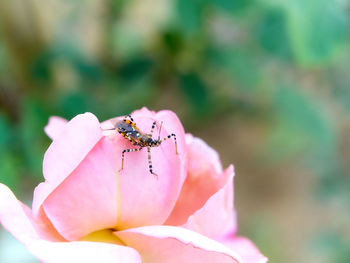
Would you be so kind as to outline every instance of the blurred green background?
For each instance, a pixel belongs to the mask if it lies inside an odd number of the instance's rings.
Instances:
[[[346,263],[350,263],[350,81],[349,0],[343,0],[133,0],[78,0],[74,1],[42,0],[0,0],[0,181],[10,187],[20,199],[30,204],[33,188],[43,180],[41,170],[43,155],[50,142],[42,130],[51,115],[58,115],[68,119],[87,111],[93,112],[101,121],[112,117],[126,114],[143,106],[156,110],[171,109],[178,114],[186,130],[203,139],[218,151],[225,166],[233,162],[236,170],[235,189],[235,204],[238,211],[239,233],[252,239],[271,262]],[[20,253],[10,253],[14,242],[2,231],[4,238],[0,238],[0,262],[36,262],[25,255],[20,258]]]

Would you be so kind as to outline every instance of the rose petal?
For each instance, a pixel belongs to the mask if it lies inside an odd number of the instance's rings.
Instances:
[[[263,255],[261,253],[256,247],[249,239],[242,237],[235,237],[232,235],[228,235],[228,236],[219,240],[218,241],[222,243],[238,253],[244,261],[246,263],[264,263],[268,262],[268,258],[267,258]]]
[[[223,177],[227,178],[226,184],[217,192],[209,198],[205,205],[188,218],[187,222],[181,227],[183,227],[202,234],[208,237],[212,238],[216,238],[226,233],[230,230],[236,232],[236,223],[235,212],[233,206],[233,178],[234,174],[233,170],[233,166],[231,164],[224,172]]]
[[[189,217],[191,215],[205,204],[209,198],[221,188],[227,182],[228,174],[222,172],[221,164],[217,153],[199,138],[194,138],[192,135],[186,134],[186,141],[188,153],[188,172],[186,180],[182,188],[182,190],[175,207],[168,219],[167,219],[166,224],[171,225],[180,225],[185,224]]]
[[[79,177],[83,176],[84,169],[92,172],[97,170],[87,166],[79,167],[79,165],[86,156],[95,148],[96,143],[100,141],[102,137],[100,126],[96,117],[90,113],[86,113],[77,116],[65,125],[64,129],[60,134],[53,142],[45,154],[43,168],[46,181],[38,186],[34,191],[33,211],[37,218],[44,213],[43,209],[45,206],[45,212],[52,223],[60,233],[67,239],[71,240],[86,235],[86,231],[90,231],[86,225],[90,226],[99,227],[93,220],[85,225],[83,223],[90,219],[82,217],[92,214],[91,207],[94,205],[100,209],[95,212],[104,211],[109,211],[104,219],[99,221],[99,216],[97,220],[102,226],[115,224],[116,212],[116,187],[111,185],[114,179],[115,169],[115,164],[109,165],[109,158],[102,164],[104,170],[113,170],[112,182],[111,179],[111,173],[107,173],[110,177],[100,177],[96,173],[97,179],[89,177],[90,181],[83,183],[79,181]],[[97,190],[88,193],[85,199],[79,198],[80,194],[84,193],[92,188]],[[104,184],[109,190],[100,195],[106,188],[97,189],[98,182]],[[62,185],[68,185],[69,190],[65,189]],[[70,178],[71,173],[77,175]],[[95,192],[99,198],[94,198]],[[96,164],[96,160],[93,160],[92,164]],[[91,166],[91,162],[85,162]],[[57,205],[54,200],[58,200]],[[80,204],[85,204],[85,206],[80,206]],[[105,159],[103,155],[102,162]],[[107,216],[113,214],[113,216]]]
[[[147,152],[147,148],[137,152],[125,153],[124,168],[121,172],[120,181],[120,189],[121,209],[117,229],[123,229],[146,225],[159,224],[163,224],[173,208],[179,195],[186,173],[186,152],[184,132],[183,128],[179,120],[175,114],[169,111],[162,111],[155,113],[144,108],[139,111],[135,111],[132,115],[137,125],[142,132],[148,133],[150,132],[153,121],[157,121],[157,127],[163,121],[160,138],[165,138],[168,134],[175,133],[177,137],[178,155],[176,155],[175,146],[173,139],[169,139],[163,142],[160,147],[155,147],[151,149],[151,154],[153,170],[158,176],[157,178],[149,172]],[[133,145],[118,134],[114,136],[117,138],[116,145],[117,153],[116,158],[121,165],[121,153],[123,149],[139,148]],[[153,138],[158,138],[158,128],[155,128]]]
[[[92,113],[85,113],[77,116],[65,125],[64,129],[52,143],[45,154],[43,164],[43,172],[44,176],[47,181],[39,186],[36,190],[37,193],[34,194],[33,207],[33,213],[38,214],[42,204],[49,194],[74,170],[94,146],[101,139],[102,135],[98,120]]]
[[[6,229],[19,240],[23,243],[27,244],[29,240],[43,238],[54,241],[62,241],[64,240],[57,232],[47,220],[40,218],[37,220],[32,217],[31,210],[17,199],[8,187],[0,183],[0,221],[4,228]]]
[[[62,236],[69,240],[77,240],[91,232],[101,229],[114,227],[117,223],[117,213],[119,205],[117,198],[117,169],[115,159],[115,148],[108,138],[104,137],[88,154],[80,164],[44,201],[43,206],[45,212],[52,223]],[[35,193],[39,194],[41,189],[40,187]]]
[[[143,227],[114,232],[118,237],[130,247],[135,248],[141,255],[144,263],[176,263],[180,262],[207,263],[243,262],[236,253],[220,243],[192,231],[180,227],[164,226],[146,226],[148,227]]]
[[[102,137],[102,133],[98,119],[91,113],[79,114],[65,125],[64,130],[60,132],[60,135],[52,143],[45,154],[43,164],[43,173],[46,180],[63,181],[69,173],[73,171],[76,167],[79,164]],[[61,165],[56,165],[59,160]]]
[[[57,116],[53,116],[49,118],[49,122],[48,123],[44,128],[45,133],[46,133],[51,140],[53,140],[58,137],[59,137],[60,133],[64,131],[65,125],[67,124],[67,120]]]
[[[112,136],[117,134],[117,132],[115,128],[115,121],[112,122],[111,120],[107,120],[105,121],[100,124],[102,131],[103,135],[106,136]],[[122,118],[117,118],[120,119]]]
[[[50,242],[42,240],[33,240],[28,246],[28,250],[41,260],[50,263],[78,263],[76,262],[93,263],[99,262],[108,263],[141,263],[141,257],[137,251],[129,247],[112,244],[96,242],[79,241],[73,242]]]
[[[191,134],[186,134],[186,144],[188,148],[189,169],[192,173],[192,176],[199,176],[203,173],[210,169],[215,171],[217,174],[222,172],[222,167],[220,159],[218,153],[205,142],[202,139],[195,137]]]
[[[81,241],[77,242],[58,242],[64,241],[50,225],[43,225],[43,221],[37,222],[32,218],[30,209],[21,203],[5,185],[0,184],[0,223],[20,241],[27,247],[29,251],[42,260],[48,263],[53,263],[70,262],[74,263],[79,262],[114,262],[137,263],[142,261],[137,251],[128,247],[105,243]]]

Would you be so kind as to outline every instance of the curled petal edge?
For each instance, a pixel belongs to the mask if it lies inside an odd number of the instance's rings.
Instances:
[[[182,227],[183,227],[202,234],[211,238],[216,238],[223,235],[229,231],[235,233],[237,229],[236,218],[236,213],[233,206],[233,184],[234,172],[233,167],[231,164],[223,173],[227,179],[225,184],[214,194],[210,197],[202,207],[196,211],[189,217],[187,221]]]
[[[231,233],[218,240],[220,242],[238,253],[244,261],[246,263],[266,263],[268,262],[268,258],[264,256],[254,244],[247,238],[239,236],[235,236]]]
[[[44,128],[44,130],[48,137],[52,140],[53,140],[58,137],[59,137],[60,133],[63,131],[65,126],[68,122],[67,120],[58,116],[52,116],[51,118],[50,116],[48,123]]]
[[[184,258],[198,260],[193,262],[214,263],[214,262],[221,263],[242,263],[244,262],[236,252],[216,241],[208,238],[198,233],[179,227],[159,225],[161,226],[147,226],[114,232],[114,234],[129,246],[135,248],[147,262],[157,263],[164,262],[168,263],[179,262]],[[161,251],[161,253],[155,253],[155,251]]]

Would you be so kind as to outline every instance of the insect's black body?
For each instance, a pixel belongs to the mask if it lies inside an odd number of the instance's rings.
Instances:
[[[159,130],[159,134],[157,139],[153,139],[152,136],[154,129],[156,125],[156,122],[153,122],[150,134],[148,134],[141,132],[130,115],[127,115],[123,120],[116,123],[115,128],[122,136],[130,141],[134,145],[141,146],[137,149],[127,149],[123,150],[122,155],[122,165],[121,170],[123,169],[124,157],[124,153],[127,152],[139,151],[146,147],[148,152],[149,170],[152,175],[158,176],[153,171],[150,150],[151,147],[156,147],[160,146],[163,141],[172,137],[174,138],[175,144],[176,154],[178,154],[177,149],[176,134],[171,134],[164,138],[160,140],[160,134],[161,126]],[[129,116],[130,120],[127,119]]]

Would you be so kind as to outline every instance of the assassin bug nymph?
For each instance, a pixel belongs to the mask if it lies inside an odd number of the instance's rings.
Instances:
[[[122,161],[121,170],[123,170],[124,156],[125,152],[134,152],[139,151],[146,147],[147,148],[149,169],[150,173],[157,177],[159,176],[153,172],[153,169],[151,157],[151,147],[160,147],[161,143],[168,139],[172,137],[174,138],[176,154],[178,154],[177,147],[176,135],[173,133],[167,136],[160,140],[160,134],[163,122],[161,122],[157,139],[153,139],[152,136],[154,129],[156,125],[156,121],[153,122],[150,133],[144,133],[140,131],[133,119],[130,115],[126,115],[123,120],[116,123],[114,129],[118,131],[123,137],[129,140],[132,144],[141,147],[134,149],[124,149],[122,152]]]

